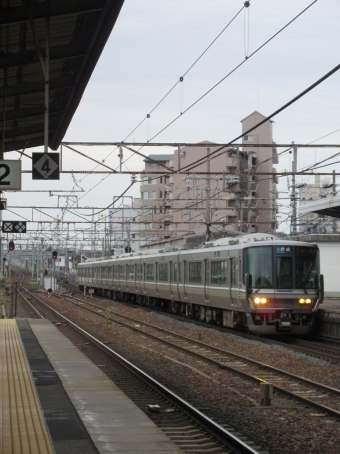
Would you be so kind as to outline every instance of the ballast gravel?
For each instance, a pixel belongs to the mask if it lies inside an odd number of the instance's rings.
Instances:
[[[92,314],[67,302],[50,298],[48,303],[103,341],[109,344],[111,348],[128,359],[218,422],[232,427],[272,454],[340,454],[340,418],[331,417],[303,404],[275,394],[270,407],[263,407],[260,402],[259,386],[255,383],[226,370],[221,369],[189,356],[120,324],[118,318],[109,325],[99,314],[103,314],[107,308],[111,309],[112,319],[116,313],[135,318],[140,326],[144,323],[150,323],[160,327],[261,362],[336,388],[340,388],[340,368],[336,364],[291,351],[283,347],[261,343],[256,340],[241,338],[236,335],[189,323],[185,320],[176,320],[158,312],[152,312],[113,301],[91,299],[91,303],[96,304],[104,309],[102,313]]]

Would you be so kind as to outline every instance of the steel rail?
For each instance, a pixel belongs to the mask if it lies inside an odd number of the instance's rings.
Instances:
[[[169,335],[171,335],[184,340],[221,354],[228,355],[261,368],[287,377],[330,393],[340,396],[340,390],[308,379],[258,361],[250,359],[241,355],[236,354],[232,352],[215,347],[200,341],[194,340],[183,335],[143,322],[143,324]],[[214,365],[222,369],[226,369],[259,383],[267,382],[267,380],[261,378],[220,362],[204,355],[173,343],[165,339],[161,339],[157,336],[135,326],[131,326],[120,322],[129,328],[144,335],[148,336],[171,347],[188,353]],[[315,407],[340,418],[340,412],[324,405],[320,404],[288,390],[277,385],[273,384],[273,388],[282,393],[294,399],[298,399],[304,403]],[[141,323],[139,320],[114,312],[115,316],[130,320],[134,323]],[[81,308],[92,312],[102,317],[105,316],[91,309],[80,306]],[[83,303],[91,305],[101,309],[106,309],[97,306],[87,301],[80,301]],[[78,299],[73,297],[73,299]],[[68,299],[68,301],[73,302]]]
[[[217,437],[232,445],[243,454],[260,454],[260,452],[248,445],[242,440],[224,428],[176,394],[146,373],[112,349],[107,346],[98,339],[46,303],[35,295],[30,292],[26,289],[27,292],[33,296],[36,300],[82,335],[105,353],[118,362],[131,372],[137,376],[148,385],[152,387],[164,396],[172,401],[184,411],[199,422],[203,426],[211,431]]]

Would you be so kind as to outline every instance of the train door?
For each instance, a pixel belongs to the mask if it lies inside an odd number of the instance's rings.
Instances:
[[[169,284],[170,298],[173,299],[174,297],[174,291],[173,274],[173,263],[171,260],[169,263],[170,270],[169,271]]]
[[[238,296],[238,280],[239,282],[238,275],[238,259],[234,258],[230,258],[230,292],[231,306],[235,309],[237,308]]]
[[[138,293],[138,280],[139,270],[138,267],[140,266],[135,263],[134,266],[134,285],[135,293]]]
[[[146,280],[146,263],[143,263],[142,276],[141,275],[142,279],[143,294],[146,294],[146,282],[145,284]]]
[[[158,266],[159,266],[157,261],[156,260],[155,267],[155,284],[156,296],[159,296],[158,282],[159,274]]]
[[[204,290],[205,302],[206,304],[210,304],[209,287],[210,280],[210,276],[209,267],[210,263],[207,258],[204,261]]]
[[[187,300],[188,300],[187,293],[186,285],[187,279],[187,261],[184,261],[183,264],[183,287],[184,299]]]

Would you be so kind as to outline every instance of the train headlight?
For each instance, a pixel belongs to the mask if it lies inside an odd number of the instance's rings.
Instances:
[[[256,305],[260,305],[260,304],[264,305],[268,303],[268,299],[263,297],[255,297],[257,298],[253,298],[255,299],[253,300]]]
[[[299,300],[299,304],[311,304],[313,302],[312,299],[308,298],[300,298]]]

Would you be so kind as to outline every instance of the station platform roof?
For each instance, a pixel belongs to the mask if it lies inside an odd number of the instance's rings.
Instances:
[[[299,215],[301,216],[311,212],[338,218],[340,218],[340,195],[336,196],[330,197],[312,201],[299,206]]]
[[[49,148],[56,150],[65,134],[108,38],[114,26],[124,1],[118,0],[0,0],[0,139],[3,132],[3,112],[5,112],[5,136],[4,151],[19,150],[44,145],[45,81],[41,61],[44,60],[47,2],[49,6],[49,84]]]

